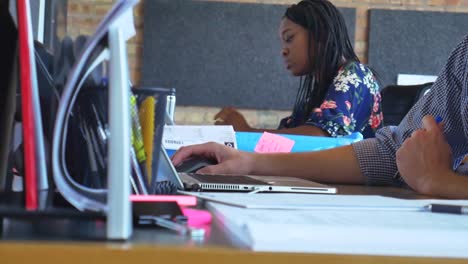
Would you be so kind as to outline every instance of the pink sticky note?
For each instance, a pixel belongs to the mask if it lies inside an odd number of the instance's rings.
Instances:
[[[255,152],[260,153],[271,153],[286,152],[290,152],[292,148],[295,143],[295,141],[282,136],[266,132],[265,131],[259,140],[254,150]]]

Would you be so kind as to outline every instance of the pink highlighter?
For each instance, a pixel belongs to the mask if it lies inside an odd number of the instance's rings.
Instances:
[[[211,222],[212,217],[209,211],[197,209],[187,208],[182,207],[181,209],[183,213],[188,219],[188,225],[192,227],[199,227],[207,225],[209,225]]]

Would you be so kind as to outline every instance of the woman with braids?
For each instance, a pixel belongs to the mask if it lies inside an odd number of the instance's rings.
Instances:
[[[335,6],[327,0],[305,0],[289,7],[281,21],[279,28],[279,34],[282,44],[282,54],[287,69],[295,76],[300,76],[300,84],[292,114],[282,120],[277,130],[257,129],[250,127],[243,116],[234,108],[230,107],[224,108],[215,115],[216,125],[232,125],[236,131],[265,131],[275,133],[296,134],[334,137],[347,135],[353,132],[361,132],[365,138],[373,137],[376,130],[382,126],[382,115],[380,103],[379,85],[374,74],[370,68],[361,63],[353,50],[343,18]]]

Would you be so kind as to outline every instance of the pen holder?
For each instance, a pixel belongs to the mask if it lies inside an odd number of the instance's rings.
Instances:
[[[99,189],[107,188],[107,161],[109,157],[107,152],[108,144],[108,115],[108,101],[109,91],[105,81],[100,87],[86,87],[78,94],[76,105],[72,110],[69,125],[69,133],[67,140],[66,158],[68,167],[76,181],[90,188]],[[133,88],[130,98],[131,135],[130,161],[132,174],[130,178],[132,189],[135,194],[152,194],[156,190],[161,190],[162,186],[156,184],[156,173],[158,169],[158,156],[161,145],[163,129],[165,122],[166,100],[173,93],[172,89],[152,87]]]
[[[142,158],[141,154],[137,159],[141,167],[143,167],[142,171],[146,171],[147,177],[143,176],[143,180],[146,184],[146,191],[140,191],[141,194],[152,194],[158,189],[157,176],[162,138],[166,115],[167,99],[174,93],[173,89],[157,87],[142,87],[132,89],[132,91],[137,97],[138,115],[132,115],[132,144],[136,152],[142,150],[137,147],[142,143],[146,157]],[[136,122],[137,116],[140,123]],[[142,136],[138,136],[140,130]]]

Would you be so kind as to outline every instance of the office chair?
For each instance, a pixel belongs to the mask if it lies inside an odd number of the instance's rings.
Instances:
[[[429,91],[433,83],[429,82],[424,84],[416,85],[390,85],[381,90],[382,101],[381,102],[382,110],[384,118],[384,125],[398,125],[407,113],[411,108],[425,93]]]

